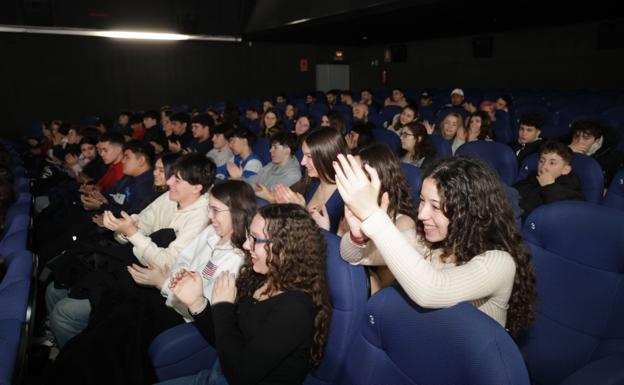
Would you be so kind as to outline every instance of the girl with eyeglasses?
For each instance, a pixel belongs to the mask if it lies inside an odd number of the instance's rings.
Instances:
[[[133,285],[124,294],[128,297],[115,306],[109,314],[67,343],[56,360],[52,383],[101,384],[121,383],[128,384],[154,383],[156,379],[149,361],[148,348],[153,339],[162,332],[176,325],[193,321],[187,307],[171,290],[169,283],[178,275],[191,274],[198,279],[200,294],[210,301],[218,275],[235,276],[247,258],[242,246],[246,241],[246,231],[256,210],[254,191],[246,182],[230,180],[214,186],[209,193],[208,217],[211,222],[178,256],[170,273],[150,264],[146,267],[135,264],[127,267],[131,279],[141,287]]]
[[[400,137],[402,149],[405,151],[401,161],[421,168],[425,168],[429,164],[435,160],[436,156],[436,150],[431,140],[430,139],[425,126],[418,122],[411,122],[404,126],[401,131]]]
[[[204,294],[199,276],[195,273],[180,273],[170,284],[172,292],[188,307],[200,331],[217,351],[219,360],[209,369],[204,370],[196,375],[163,382],[162,385],[189,384],[301,384],[312,367],[320,363],[327,338],[330,316],[330,305],[325,270],[325,241],[314,221],[303,207],[295,204],[267,205],[260,209],[251,222],[245,247],[252,257],[245,262],[237,279],[231,274],[223,274],[216,280],[211,301]]]

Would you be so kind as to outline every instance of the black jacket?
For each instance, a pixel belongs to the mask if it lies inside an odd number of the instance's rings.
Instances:
[[[522,220],[524,221],[531,211],[542,205],[563,200],[587,200],[581,190],[580,180],[575,174],[571,173],[558,177],[553,184],[544,186],[540,186],[537,177],[537,173],[533,172],[525,179],[516,183],[513,187],[517,189],[521,197],[520,202],[520,206],[523,210]]]

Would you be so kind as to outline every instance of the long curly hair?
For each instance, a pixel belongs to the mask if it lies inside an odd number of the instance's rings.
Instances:
[[[238,180],[229,180],[216,185],[210,190],[210,194],[220,201],[229,208],[232,224],[232,231],[231,242],[238,250],[243,250],[248,254],[242,247],[247,237],[247,230],[256,211],[256,199],[255,194],[250,185],[245,182]]]
[[[269,254],[266,262],[269,270],[266,276],[255,272],[250,257],[246,261],[240,271],[240,275],[237,281],[238,299],[250,296],[265,283],[267,283],[266,296],[279,291],[296,290],[304,292],[310,295],[316,308],[315,329],[311,351],[311,362],[317,367],[322,358],[324,347],[328,337],[331,312],[329,292],[326,277],[326,242],[317,225],[304,208],[295,204],[272,204],[260,208],[258,213],[266,222],[265,232],[270,240],[270,245],[265,245]]]
[[[515,224],[513,213],[498,177],[487,165],[475,159],[461,157],[440,160],[431,166],[425,173],[424,178],[432,178],[435,182],[445,216],[449,218],[448,233],[444,240],[434,243],[427,242],[424,236],[424,229],[422,221],[417,222],[417,233],[427,244],[430,248],[442,249],[442,259],[454,258],[457,265],[465,264],[474,257],[489,250],[499,250],[508,252],[515,261],[516,270],[507,319],[507,327],[514,336],[527,327],[533,316],[533,307],[536,299],[535,280],[530,254],[524,245],[522,236]]]
[[[398,214],[407,215],[416,222],[417,220],[417,210],[414,203],[414,196],[400,167],[400,161],[394,152],[386,144],[375,144],[362,149],[358,153],[363,165],[367,164],[376,170],[379,176],[381,184],[381,188],[378,198],[378,203],[381,203],[381,198],[384,192],[388,192],[389,202],[388,213],[394,223]]]

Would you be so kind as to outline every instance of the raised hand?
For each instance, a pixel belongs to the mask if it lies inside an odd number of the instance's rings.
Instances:
[[[381,184],[377,172],[370,165],[365,165],[366,172],[370,175],[370,180],[362,167],[352,155],[348,155],[338,154],[338,162],[334,161],[334,168],[336,172],[336,184],[339,192],[345,203],[354,215],[362,221],[369,217],[373,213],[381,207],[377,204]]]

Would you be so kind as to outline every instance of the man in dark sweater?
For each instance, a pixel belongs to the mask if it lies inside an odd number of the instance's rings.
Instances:
[[[516,154],[519,164],[529,155],[537,152],[542,144],[542,138],[540,138],[541,130],[544,124],[544,116],[540,113],[534,112],[530,112],[522,115],[519,122],[518,138],[517,142],[511,145],[512,148]]]
[[[191,119],[191,128],[193,139],[186,148],[186,152],[197,152],[206,155],[213,147],[213,143],[211,139],[211,131],[214,126],[214,119],[208,114],[198,114]]]
[[[580,180],[576,175],[572,173],[571,162],[574,153],[563,143],[552,141],[547,141],[540,148],[540,155],[537,173],[533,172],[525,179],[513,185],[519,192],[521,196],[520,206],[523,210],[523,222],[531,211],[539,206],[561,200],[585,200],[585,197],[581,190]]]
[[[168,150],[175,153],[180,153],[184,149],[188,147],[193,138],[193,136],[190,130],[190,118],[188,114],[181,112],[176,112],[170,116],[170,126],[174,134],[169,139]]]

